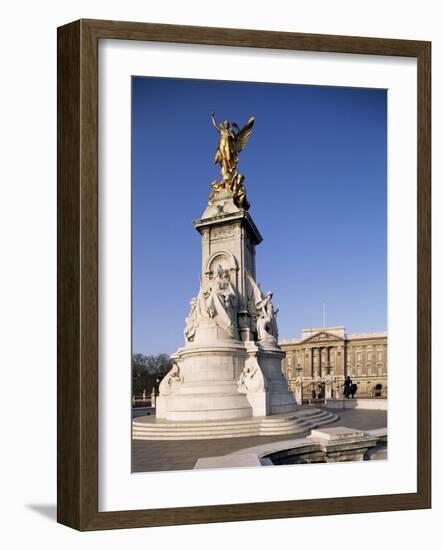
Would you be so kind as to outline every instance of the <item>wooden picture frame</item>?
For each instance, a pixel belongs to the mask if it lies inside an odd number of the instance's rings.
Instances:
[[[430,242],[431,94],[430,72],[431,62],[431,43],[417,41],[214,28],[93,20],[80,20],[58,28],[58,433],[58,522],[80,530],[91,530],[247,520],[429,508],[431,504],[431,374],[430,370],[431,320]],[[301,500],[111,512],[98,512],[98,162],[98,43],[99,39],[116,39],[322,52],[412,57],[417,59],[418,81],[417,205],[418,211],[418,298],[417,339],[418,370],[417,383],[417,493]]]

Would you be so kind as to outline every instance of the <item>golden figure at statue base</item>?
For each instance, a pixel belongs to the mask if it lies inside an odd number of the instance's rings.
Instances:
[[[213,205],[216,200],[220,197],[220,192],[225,190],[233,196],[234,203],[240,208],[247,210],[250,208],[250,204],[246,196],[246,190],[244,184],[244,175],[236,173],[233,179],[219,182],[215,180],[211,183],[212,190],[209,196],[208,204]]]

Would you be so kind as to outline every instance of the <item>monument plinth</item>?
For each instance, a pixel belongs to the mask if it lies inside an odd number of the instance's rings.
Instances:
[[[248,212],[236,206],[231,193],[223,192],[206,208],[201,219],[194,221],[193,225],[200,233],[202,240],[202,255],[201,278],[202,285],[207,285],[217,274],[219,266],[228,270],[230,281],[237,292],[238,302],[238,312],[237,326],[241,340],[246,341],[254,339],[250,332],[252,327],[248,302],[251,299],[247,281],[248,274],[255,279],[255,247],[263,240]]]
[[[213,116],[213,123],[220,136],[214,163],[221,164],[222,180],[213,182],[208,204],[200,219],[192,223],[201,236],[202,260],[199,293],[191,301],[189,314],[185,322],[184,336],[185,344],[172,357],[175,364],[160,384],[156,407],[156,419],[173,423],[171,431],[178,435],[173,438],[210,437],[229,437],[261,433],[292,433],[308,427],[305,414],[298,422],[294,416],[298,408],[282,373],[281,362],[285,355],[278,344],[277,312],[272,303],[272,291],[264,295],[256,281],[255,247],[261,243],[262,238],[248,210],[249,206],[244,185],[244,176],[237,171],[238,153],[245,147],[255,119],[251,118],[241,131],[234,123],[225,122],[218,127]],[[144,433],[146,439],[164,438],[159,429],[166,429],[167,422],[156,428],[150,425]],[[322,424],[320,411],[311,411],[316,426]],[[246,422],[254,419],[272,417],[281,422]],[[135,434],[141,433],[138,426]]]
[[[202,248],[201,281],[198,296],[192,300],[190,314],[186,321],[185,334],[186,345],[173,354],[175,365],[160,385],[160,395],[157,400],[157,417],[172,420],[212,420],[242,418],[292,412],[297,409],[281,370],[281,361],[285,354],[277,344],[276,314],[271,303],[271,294],[264,296],[255,281],[255,247],[261,242],[262,238],[249,213],[235,204],[233,193],[225,190],[213,198],[200,219],[192,223],[201,235]]]

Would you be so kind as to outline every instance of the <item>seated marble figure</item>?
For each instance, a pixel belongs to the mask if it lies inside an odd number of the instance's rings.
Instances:
[[[238,338],[237,320],[238,300],[236,292],[230,279],[230,274],[229,270],[223,268],[222,265],[218,265],[216,278],[210,280],[208,284],[200,289],[198,296],[191,301],[191,311],[186,320],[184,335],[187,343],[194,340],[199,324],[203,319],[207,320],[211,320],[228,334],[231,338]]]

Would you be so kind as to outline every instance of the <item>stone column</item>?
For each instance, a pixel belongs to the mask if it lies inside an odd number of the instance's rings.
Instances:
[[[320,348],[314,348],[315,353],[313,355],[313,364],[314,366],[313,373],[315,379],[318,374],[320,366]],[[315,355],[318,355],[319,353],[319,355],[316,368],[315,370]]]
[[[340,345],[335,347],[335,372],[334,372],[336,383],[336,393],[335,398],[340,400],[343,390],[342,385],[345,379],[344,358],[345,349]]]
[[[344,377],[345,377],[344,367],[343,354],[343,350],[341,346],[336,347],[336,370],[338,375]]]

